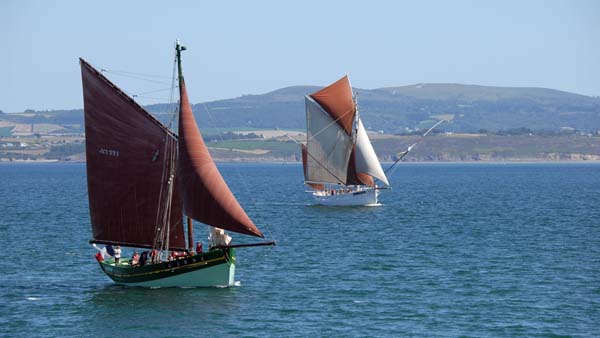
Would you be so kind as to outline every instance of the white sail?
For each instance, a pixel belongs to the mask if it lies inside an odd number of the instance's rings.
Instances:
[[[357,129],[355,150],[356,162],[356,172],[368,174],[378,179],[389,187],[389,183],[375,152],[369,139],[366,131],[362,122],[359,117],[357,124]]]
[[[342,183],[346,182],[348,165],[352,147],[352,138],[344,130],[318,103],[308,96],[305,96],[305,100],[307,121],[307,151],[306,178],[308,182],[329,183]]]

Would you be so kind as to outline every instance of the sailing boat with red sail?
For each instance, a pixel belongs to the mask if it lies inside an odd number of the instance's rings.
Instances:
[[[89,243],[147,249],[140,260],[116,259],[99,259],[101,269],[114,281],[119,284],[154,287],[230,286],[234,283],[236,255],[236,248],[252,246],[275,245],[273,241],[248,244],[231,244],[231,238],[224,230],[261,238],[265,237],[239,204],[219,172],[201,136],[188,99],[181,64],[181,52],[186,48],[177,42],[176,53],[180,99],[178,113],[178,135],[166,127],[87,62],[80,58],[83,86],[89,206],[93,237]],[[210,249],[206,252],[194,252],[194,243],[192,219],[207,224],[210,229]],[[184,217],[187,218],[187,244],[185,233]]]
[[[361,119],[348,77],[344,77],[334,83],[314,93],[305,96],[305,102],[307,122],[307,143],[301,145],[305,180],[305,184],[312,188],[311,193],[318,204],[334,206],[369,205],[377,205],[378,194],[380,189],[389,187],[389,183],[369,139]],[[381,182],[380,186],[376,185],[375,178]]]

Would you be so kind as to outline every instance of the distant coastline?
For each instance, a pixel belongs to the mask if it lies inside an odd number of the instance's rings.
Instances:
[[[600,164],[600,159],[584,160],[586,159],[568,160],[555,160],[533,159],[511,159],[507,160],[462,160],[440,161],[403,161],[401,165],[440,164],[534,164],[538,163],[557,164],[578,164],[587,163]],[[299,161],[291,161],[283,159],[279,160],[243,159],[213,159],[218,163],[223,163],[240,164],[244,163],[253,164],[271,164],[294,165],[298,165],[302,163]],[[85,164],[86,161],[51,160],[46,159],[41,159],[37,160],[14,160],[12,161],[0,160],[0,165],[7,164]],[[389,161],[383,161],[381,162],[384,167],[393,163]]]
[[[530,134],[512,135],[504,135],[484,133],[441,133],[429,135],[423,139],[418,135],[397,135],[371,132],[369,137],[381,162],[393,162],[400,153],[416,142],[420,142],[404,160],[408,163],[458,163],[551,162],[600,162],[600,135],[593,134],[541,135]],[[304,142],[306,138],[304,132],[292,131],[253,130],[247,131],[228,132],[218,137],[205,136],[206,143],[213,158],[218,162],[287,163],[296,163],[302,161],[298,144]],[[81,134],[75,135],[49,135],[0,137],[0,163],[22,163],[85,162],[85,137]]]

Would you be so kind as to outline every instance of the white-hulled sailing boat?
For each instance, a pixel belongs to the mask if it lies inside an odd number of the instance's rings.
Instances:
[[[144,258],[137,261],[122,258],[118,263],[114,258],[105,259],[103,255],[96,256],[103,271],[117,284],[154,287],[228,286],[234,283],[236,255],[235,248],[248,246],[273,245],[274,242],[231,245],[229,236],[222,229],[263,238],[262,234],[238,203],[220,174],[205,145],[191,110],[181,69],[181,51],[186,49],[177,42],[176,57],[180,98],[178,114],[178,135],[168,129],[88,63],[80,58],[83,85],[89,206],[93,236],[92,243],[148,249]],[[210,250],[206,252],[194,252],[192,218],[210,226]],[[183,216],[187,216],[188,242],[186,246]],[[184,252],[176,257],[172,252]]]
[[[305,101],[307,124],[307,137],[306,144],[301,144],[305,180],[305,184],[312,188],[311,193],[318,204],[331,206],[378,205],[378,196],[380,189],[389,187],[389,183],[369,139],[365,128],[359,115],[355,98],[348,77],[345,76],[336,82],[314,93],[305,96]],[[375,180],[381,181],[381,186],[376,184]]]

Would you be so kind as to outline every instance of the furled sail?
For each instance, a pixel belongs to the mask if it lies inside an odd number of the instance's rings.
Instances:
[[[194,118],[185,87],[185,82],[181,79],[180,98],[179,127],[179,149],[177,174],[179,183],[179,188],[183,202],[183,210],[186,215],[196,220],[206,224],[236,232],[260,237],[264,237],[239,204],[219,172],[203,140]]]
[[[84,60],[80,59],[83,86],[88,190],[90,214],[94,241],[99,242],[141,247],[151,247],[156,234],[157,216],[161,192],[165,193],[168,182],[163,179],[163,170],[174,159],[165,157],[175,153],[176,138],[171,132]],[[186,249],[181,213],[181,202],[177,196],[173,196],[170,209],[169,246],[176,249]]]
[[[357,172],[367,174],[378,179],[389,187],[389,183],[375,152],[369,139],[365,128],[360,118],[359,117],[357,124],[357,129],[355,149],[355,164]]]
[[[316,102],[310,97],[306,95],[305,99],[307,122],[307,148],[306,181],[314,183],[338,183],[345,184],[346,182],[349,159],[352,148],[352,137]]]

